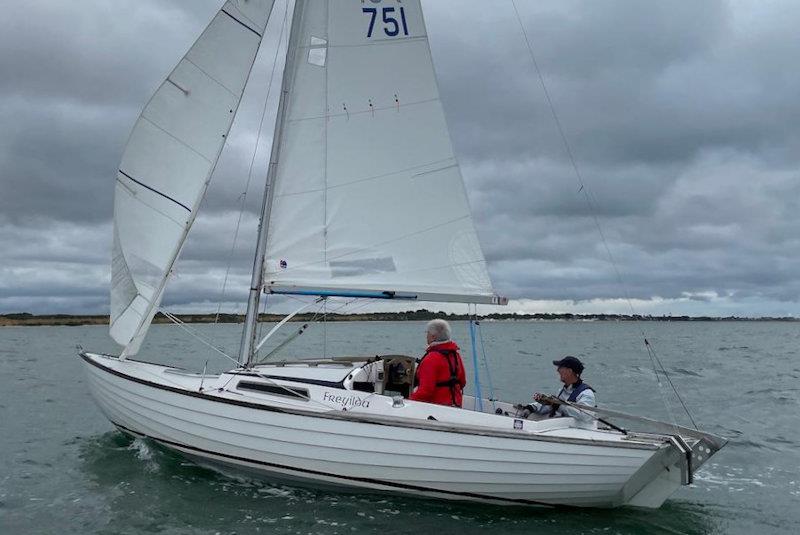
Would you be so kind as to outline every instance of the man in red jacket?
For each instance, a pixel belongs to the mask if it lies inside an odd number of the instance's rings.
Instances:
[[[416,378],[417,387],[410,396],[411,400],[451,406],[461,407],[463,389],[466,384],[466,378],[463,364],[458,347],[451,339],[450,325],[446,321],[439,319],[434,319],[427,324],[427,350],[417,367]]]

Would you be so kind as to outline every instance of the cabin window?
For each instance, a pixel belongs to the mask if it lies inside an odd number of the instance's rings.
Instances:
[[[246,390],[300,399],[307,400],[309,397],[308,391],[305,389],[268,384],[245,381],[240,381],[236,387],[241,390]]]

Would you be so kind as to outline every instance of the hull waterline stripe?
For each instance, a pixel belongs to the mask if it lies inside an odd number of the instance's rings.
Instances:
[[[261,39],[262,35],[254,29],[235,17],[234,16],[223,9],[220,11],[242,26],[248,30],[253,33]]]
[[[118,172],[133,182],[153,192],[178,205],[186,210],[191,213],[192,210],[187,206],[173,198],[137,180],[120,169]]]
[[[301,473],[328,477],[348,481],[358,482],[404,490],[433,493],[492,501],[498,501],[523,505],[529,505],[551,507],[556,507],[552,504],[533,500],[499,497],[477,493],[442,490],[420,486],[369,478],[339,475],[315,470],[295,467],[230,455],[203,449],[188,445],[150,436],[128,428],[113,421],[110,422],[122,431],[155,441],[164,445],[196,452],[202,454],[211,455],[237,461]],[[560,507],[571,507],[565,505]]]
[[[212,402],[232,405],[270,412],[315,418],[343,420],[362,424],[419,429],[428,431],[461,434],[518,440],[528,440],[574,444],[590,446],[606,446],[629,449],[656,450],[662,448],[663,444],[624,443],[607,442],[567,437],[539,437],[527,434],[523,435],[512,432],[467,430],[455,428],[433,428],[423,421],[418,424],[362,418],[345,412],[333,411],[319,413],[301,409],[289,409],[209,395],[191,390],[164,385],[129,375],[100,364],[83,352],[78,355],[90,365],[123,379],[157,389],[172,392],[177,394],[201,399]],[[128,362],[139,362],[129,359]]]

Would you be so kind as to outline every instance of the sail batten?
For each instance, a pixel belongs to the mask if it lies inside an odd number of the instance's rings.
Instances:
[[[137,180],[131,176],[120,169],[119,173],[133,182],[171,201],[181,207],[187,211],[191,213],[192,209],[179,201],[160,191],[147,185],[142,182]]]
[[[115,189],[114,246],[112,256],[111,322],[110,335],[120,344],[126,346],[123,354],[131,355],[137,352],[163,295],[166,281],[184,243],[230,130],[275,0],[228,0],[185,55],[152,96],[134,126],[117,173]]]
[[[224,8],[220,11],[238,23],[258,37],[259,39],[262,38],[262,34],[257,31],[250,26],[233,15],[227,11]]]

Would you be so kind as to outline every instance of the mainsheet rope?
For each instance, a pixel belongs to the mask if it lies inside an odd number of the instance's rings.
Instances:
[[[472,305],[468,305],[468,314],[469,318],[468,322],[472,353],[472,357],[474,374],[475,396],[475,406],[478,412],[483,412],[483,402],[481,385],[480,380],[480,373],[478,359],[475,326],[477,315],[477,307],[475,307],[475,312],[473,313]]]
[[[235,363],[239,366],[240,364],[238,360],[229,355],[223,350],[212,343],[208,340],[195,329],[189,327],[189,325],[173,314],[160,307],[160,312],[171,321],[202,343],[216,352]]]
[[[481,351],[485,367],[489,390],[489,399],[492,404],[493,410],[496,410],[496,406],[495,402],[497,398],[493,384],[491,373],[491,367],[489,363],[486,351],[480,323],[477,319],[477,305],[476,307],[476,323],[477,331],[480,342]]]

